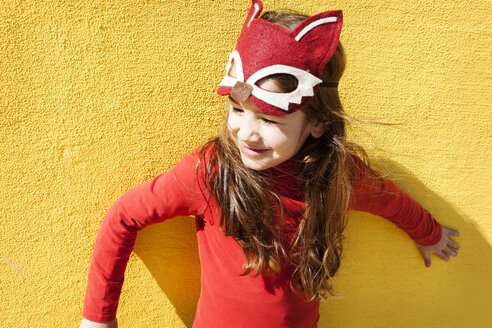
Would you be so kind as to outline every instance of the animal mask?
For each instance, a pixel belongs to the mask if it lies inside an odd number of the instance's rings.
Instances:
[[[338,10],[319,13],[306,19],[292,32],[280,26],[263,19],[258,18],[262,10],[263,6],[260,0],[252,0],[252,5],[243,26],[234,51],[229,56],[229,61],[226,67],[226,73],[217,90],[218,95],[230,95],[234,98],[244,102],[249,98],[258,109],[269,115],[280,116],[295,112],[307,104],[314,94],[322,81],[321,76],[323,68],[332,56],[337,46],[342,26],[342,11]],[[297,88],[291,92],[285,93],[270,92],[255,85],[259,80],[273,74],[288,74],[295,77],[298,82]],[[233,61],[237,72],[236,77],[229,75]]]

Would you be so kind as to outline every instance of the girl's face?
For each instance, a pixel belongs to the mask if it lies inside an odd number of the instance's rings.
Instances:
[[[249,100],[245,102],[239,102],[229,96],[228,128],[234,141],[240,152],[242,161],[245,166],[257,170],[264,170],[275,166],[289,159],[299,151],[310,134],[314,137],[320,137],[322,134],[318,128],[309,123],[304,112],[301,109],[295,112],[281,117],[268,115],[258,110],[254,104]],[[265,89],[265,84],[261,86]]]

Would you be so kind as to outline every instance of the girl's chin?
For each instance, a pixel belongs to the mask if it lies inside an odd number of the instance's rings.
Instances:
[[[247,167],[251,169],[260,171],[263,170],[276,166],[278,164],[275,160],[271,159],[261,158],[262,159],[248,156],[243,153],[241,153],[241,157],[243,164]]]

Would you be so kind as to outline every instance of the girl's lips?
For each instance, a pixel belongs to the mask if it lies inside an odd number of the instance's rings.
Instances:
[[[242,151],[248,155],[255,156],[262,154],[268,151],[268,149],[254,148],[249,147],[243,144],[241,144]]]

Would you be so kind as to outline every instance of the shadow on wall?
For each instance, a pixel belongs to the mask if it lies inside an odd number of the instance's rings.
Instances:
[[[349,223],[344,259],[335,282],[335,289],[340,298],[321,304],[319,328],[338,327],[489,327],[492,317],[490,310],[492,289],[490,285],[490,277],[492,273],[492,247],[469,217],[461,215],[452,206],[423,184],[403,166],[384,158],[374,158],[372,162],[377,171],[387,173],[388,177],[420,203],[445,226],[460,231],[460,237],[451,237],[460,244],[461,249],[457,258],[451,257],[449,264],[444,262],[433,254],[431,268],[426,268],[420,254],[411,239],[391,223],[379,217],[360,212],[354,212]],[[391,238],[384,238],[364,233],[365,230],[381,224],[394,231]],[[337,287],[337,281],[348,287],[344,291]],[[342,313],[344,318],[337,318]]]
[[[462,249],[459,255],[459,265],[453,265],[458,259],[452,258],[447,267],[436,264],[440,259],[432,255],[432,268],[426,268],[416,249],[408,249],[409,253],[414,252],[415,258],[410,255],[402,259],[396,247],[397,242],[401,243],[401,235],[390,241],[365,234],[363,225],[367,224],[369,229],[383,219],[365,214],[353,214],[347,230],[346,257],[336,279],[347,285],[348,289],[341,291],[342,299],[334,299],[321,305],[319,327],[356,327],[360,326],[373,327],[391,323],[399,327],[416,327],[409,322],[419,322],[428,326],[440,327],[447,322],[452,322],[455,327],[468,327],[473,321],[481,322],[490,304],[484,286],[489,286],[487,271],[492,263],[492,248],[469,218],[463,217],[449,204],[421,183],[403,167],[386,159],[373,159],[374,166],[381,172],[388,172],[388,176],[401,188],[406,191],[432,213],[438,213],[437,217],[446,226],[460,231],[461,237],[456,238]],[[175,218],[160,224],[149,227],[140,232],[134,251],[147,267],[187,327],[192,327],[200,291],[200,267],[197,248],[194,218]],[[401,322],[407,315],[410,319],[407,326]],[[474,251],[481,255],[467,257]],[[471,263],[479,258],[481,263]],[[474,302],[466,302],[471,296]]]
[[[169,300],[175,308],[176,312],[187,327],[192,327],[200,291],[200,266],[196,234],[195,220],[191,217],[176,217],[165,222],[147,227],[139,232],[134,251],[143,262]]]

